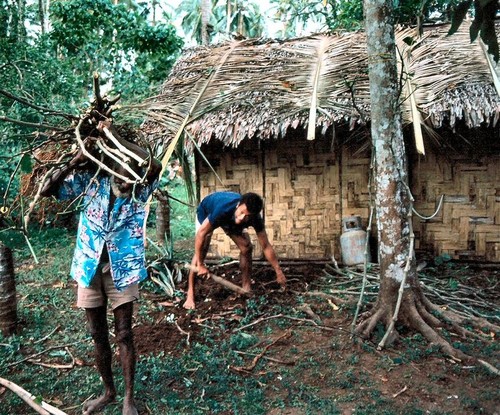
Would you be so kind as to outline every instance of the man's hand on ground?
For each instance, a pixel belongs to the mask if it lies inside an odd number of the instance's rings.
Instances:
[[[276,280],[280,286],[284,289],[286,288],[286,283],[287,281],[285,276],[282,270],[279,270],[276,274]]]

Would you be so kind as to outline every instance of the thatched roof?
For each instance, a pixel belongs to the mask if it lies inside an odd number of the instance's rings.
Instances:
[[[290,127],[307,127],[311,107],[317,106],[315,124],[323,132],[333,124],[347,124],[352,127],[370,120],[370,106],[365,34],[358,32],[333,35],[319,34],[304,38],[282,41],[257,39],[237,40],[214,46],[193,48],[186,51],[176,64],[158,95],[152,99],[145,130],[164,142],[171,141],[183,128],[201,145],[215,138],[230,146],[236,146],[244,139],[282,137]],[[486,124],[495,125],[500,115],[500,96],[494,86],[491,65],[479,41],[470,44],[467,23],[461,31],[450,37],[446,36],[448,25],[425,31],[424,37],[417,39],[411,29],[397,31],[399,52],[402,57],[402,79],[412,83],[403,89],[404,105],[408,116],[411,103],[416,103],[423,121],[434,128],[447,124],[453,127],[458,119],[464,119],[468,127],[476,127]],[[414,43],[410,48],[402,39],[413,37]],[[413,93],[414,99],[405,99]],[[405,115],[407,123],[412,119]]]

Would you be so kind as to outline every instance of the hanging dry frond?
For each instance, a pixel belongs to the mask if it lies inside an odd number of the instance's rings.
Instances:
[[[290,128],[304,127],[314,121],[317,130],[324,132],[333,125],[345,124],[353,128],[357,125],[369,121],[370,103],[365,34],[360,32],[314,36],[283,41],[251,39],[189,49],[177,63],[158,94],[141,107],[148,115],[142,129],[155,144],[155,154],[165,154],[167,146],[182,129],[188,131],[199,146],[215,139],[230,147],[236,147],[245,139],[266,139],[283,137]],[[446,37],[448,26],[427,28],[422,40],[409,46],[406,71],[411,80],[411,90],[406,94],[412,103],[413,119],[420,113],[421,119],[437,129],[445,123],[453,127],[458,119],[464,119],[471,128],[494,120],[500,113],[500,97],[493,88],[487,62],[477,42],[471,44],[465,27],[451,37]]]

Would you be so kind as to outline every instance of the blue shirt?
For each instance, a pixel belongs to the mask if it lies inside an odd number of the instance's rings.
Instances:
[[[234,192],[215,192],[205,197],[197,208],[197,217],[200,224],[207,218],[214,228],[222,227],[226,233],[239,235],[247,227],[252,226],[258,234],[264,229],[264,223],[261,214],[250,216],[249,220],[238,225],[235,222],[235,212],[241,199],[241,195]]]
[[[93,279],[100,261],[104,246],[106,245],[109,258],[111,274],[116,288],[122,290],[147,278],[144,241],[145,203],[156,186],[157,181],[150,185],[136,186],[135,197],[122,197],[116,198],[111,211],[110,204],[111,180],[109,176],[97,176],[89,172],[79,172],[68,175],[59,188],[58,199],[71,199],[83,194],[83,209],[80,216],[75,250],[71,268],[71,275],[80,285],[88,287]]]

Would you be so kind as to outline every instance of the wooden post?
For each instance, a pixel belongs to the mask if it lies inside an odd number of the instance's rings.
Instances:
[[[170,215],[170,206],[169,204],[168,193],[163,191],[156,191],[155,196],[158,202],[156,212],[156,233],[157,243],[160,245],[165,245],[166,239],[171,243]]]
[[[8,336],[14,333],[17,325],[17,311],[16,290],[14,274],[13,258],[11,250],[7,247],[0,243],[0,330],[4,336]]]

